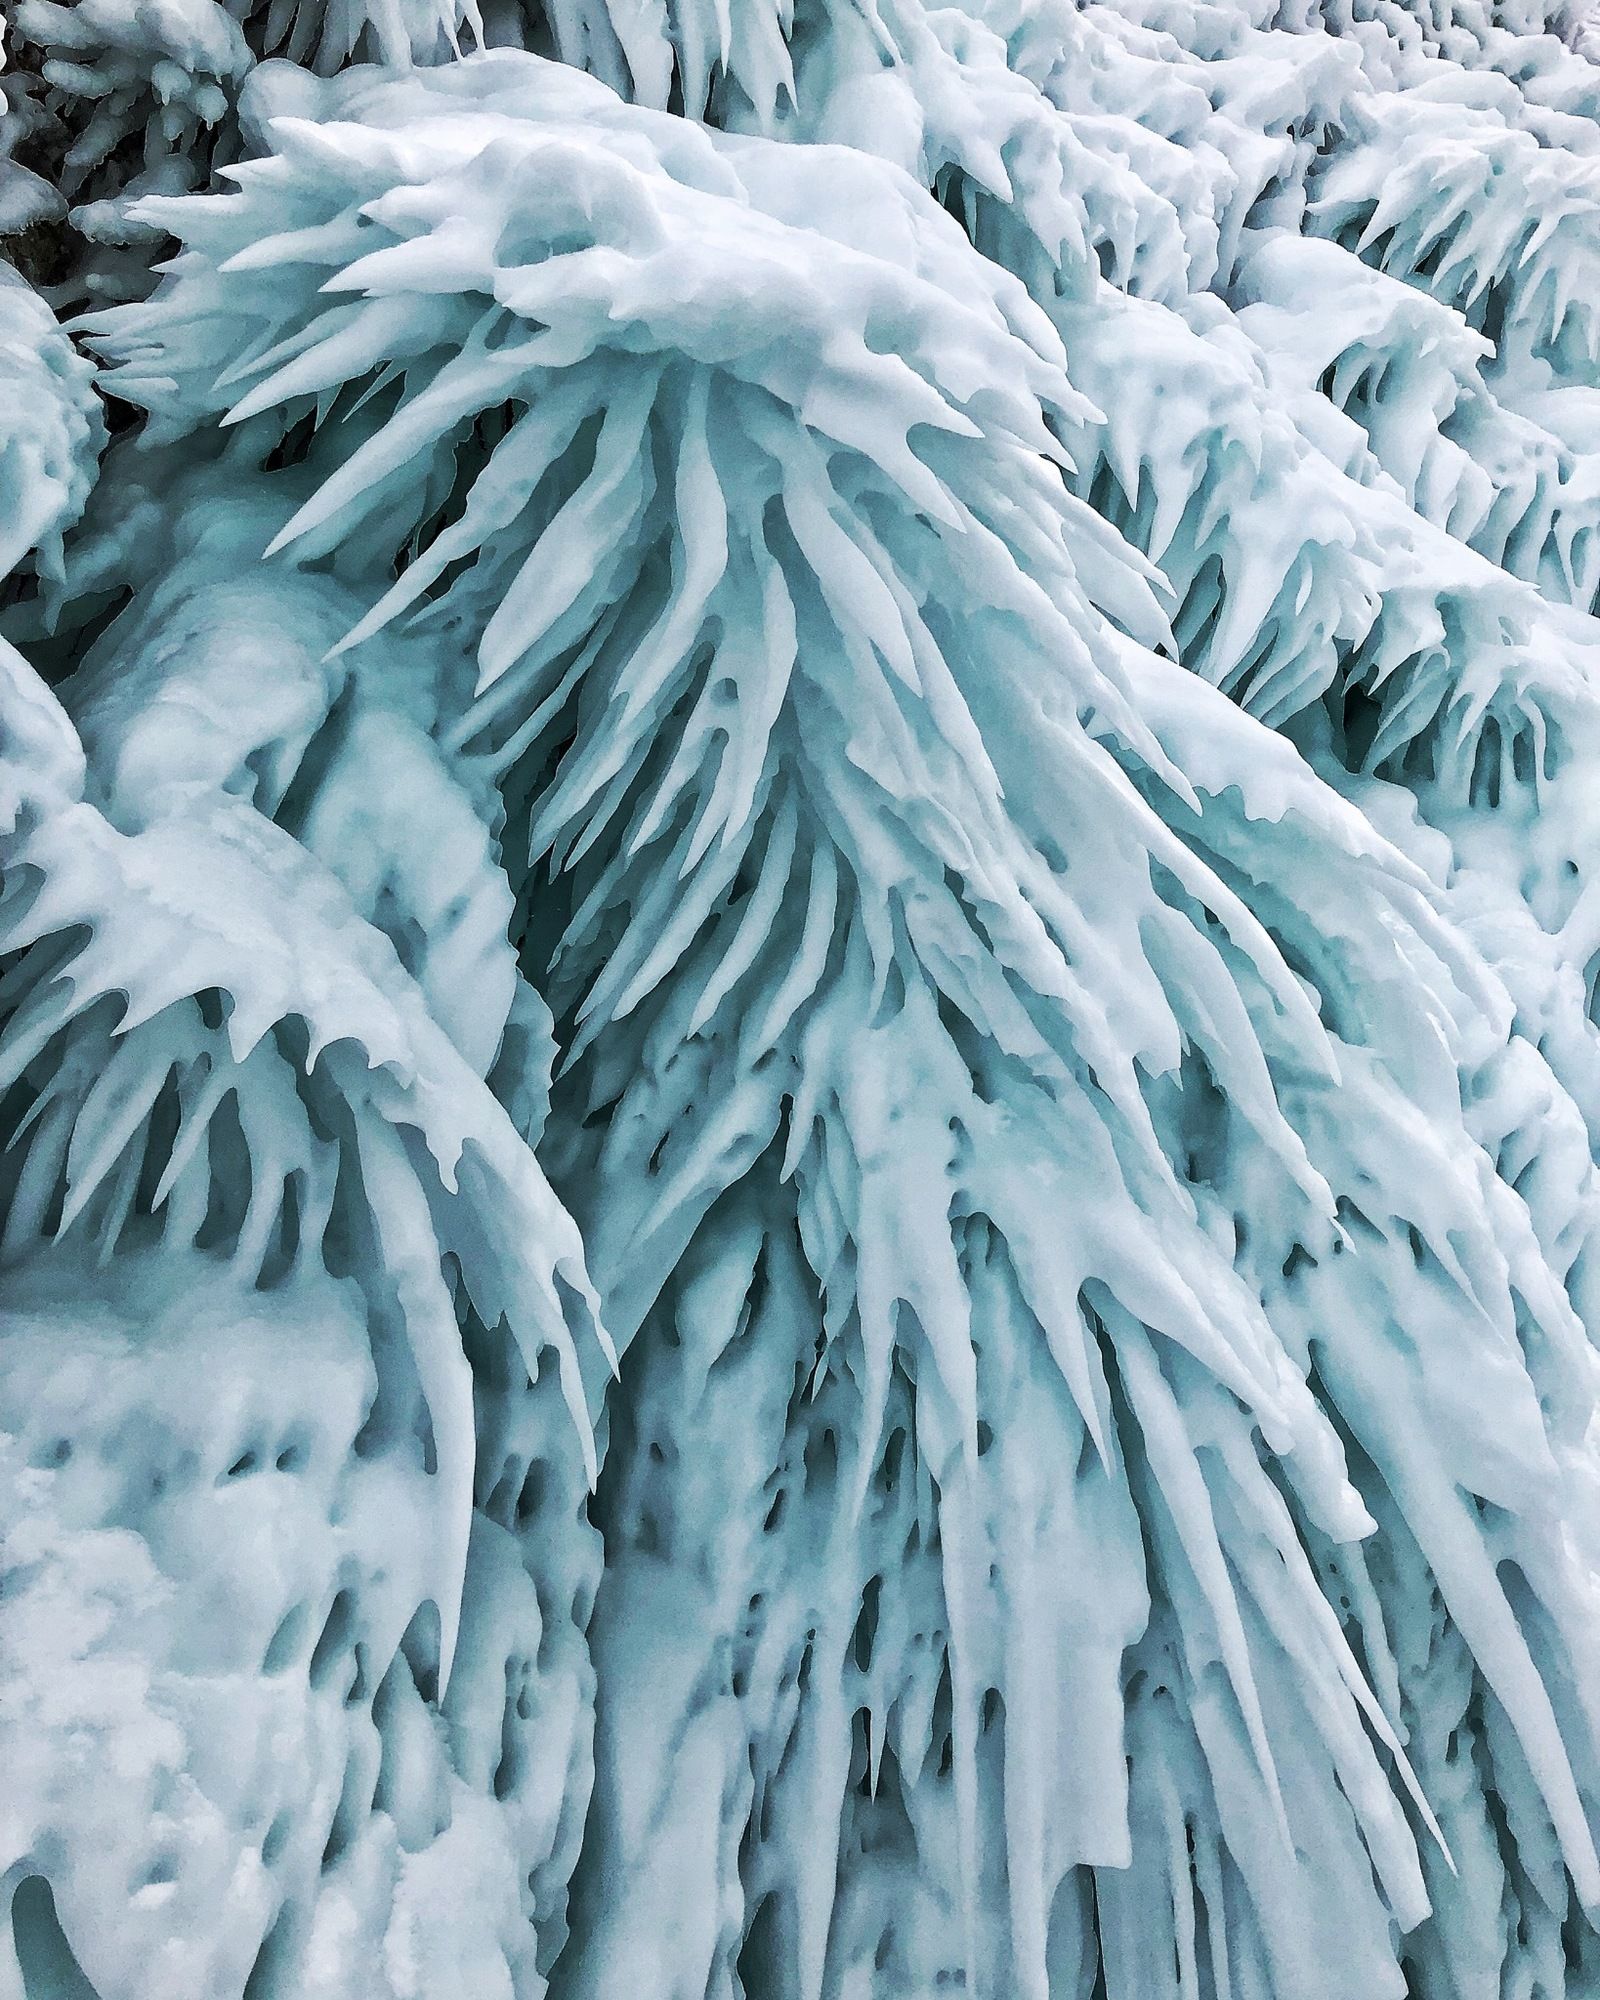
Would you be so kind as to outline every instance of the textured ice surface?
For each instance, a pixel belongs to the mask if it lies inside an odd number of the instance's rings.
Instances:
[[[0,436],[0,577],[31,555],[47,574],[60,570],[62,533],[80,516],[91,488],[103,434],[100,406],[91,388],[92,371],[58,327],[45,305],[7,264],[0,263],[0,393],[4,409]]]
[[[1600,1500],[1595,1441],[1600,759],[1600,72],[1532,8],[911,0],[387,8],[78,8],[59,31],[51,115],[109,132],[71,297],[122,297],[82,328],[127,424],[103,457],[84,364],[21,282],[0,291],[6,561],[21,567],[0,652],[0,1259],[4,1259],[0,1997],[267,2000],[918,2000],[960,1989],[995,2000],[1576,2000],[1600,1988]]]

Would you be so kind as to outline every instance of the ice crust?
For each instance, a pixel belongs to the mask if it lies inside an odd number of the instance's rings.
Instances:
[[[23,30],[61,43],[51,114],[116,137],[85,169],[87,338],[103,393],[144,418],[106,448],[86,363],[41,300],[0,267],[0,552],[18,575],[0,643],[0,1522],[1,2000],[839,2000],[1578,2000],[1600,1988],[1600,1614],[1596,1401],[1600,908],[1600,81],[1577,18],[1514,7],[1002,0],[503,7],[99,7],[24,0]]]

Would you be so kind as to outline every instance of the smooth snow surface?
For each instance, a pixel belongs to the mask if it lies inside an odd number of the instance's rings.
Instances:
[[[1600,1030],[1600,79],[1579,14],[1391,0],[962,0],[327,0],[21,0],[29,63],[0,153],[59,142],[77,249],[36,291],[0,268],[0,780],[0,2000],[1587,2000],[1600,1992]]]

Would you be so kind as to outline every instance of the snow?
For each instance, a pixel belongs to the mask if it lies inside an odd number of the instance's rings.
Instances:
[[[1577,19],[1442,1],[1003,0],[501,7],[75,9],[24,0],[66,126],[154,133],[139,160],[94,159],[71,340],[20,278],[0,289],[0,456],[16,575],[0,655],[0,1228],[5,1575],[0,1993],[323,2000],[788,2000],[1084,2000],[1556,2000],[1600,1979],[1597,852],[1600,86]],[[172,239],[159,275],[100,253]],[[91,379],[129,422],[105,449]]]

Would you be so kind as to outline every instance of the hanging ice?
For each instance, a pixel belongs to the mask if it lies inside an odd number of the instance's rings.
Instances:
[[[81,251],[51,296],[122,300],[77,324],[118,422],[104,455],[85,364],[21,280],[0,293],[0,460],[14,568],[0,709],[3,1577],[0,1996],[258,2000],[920,2000],[944,1990],[1026,2000],[1555,2000],[1600,1983],[1600,1668],[1595,1399],[1600,509],[1600,74],[1529,13],[1006,1],[640,6],[98,8],[25,4],[47,87],[27,101],[76,144]],[[153,290],[138,244],[177,246]]]

